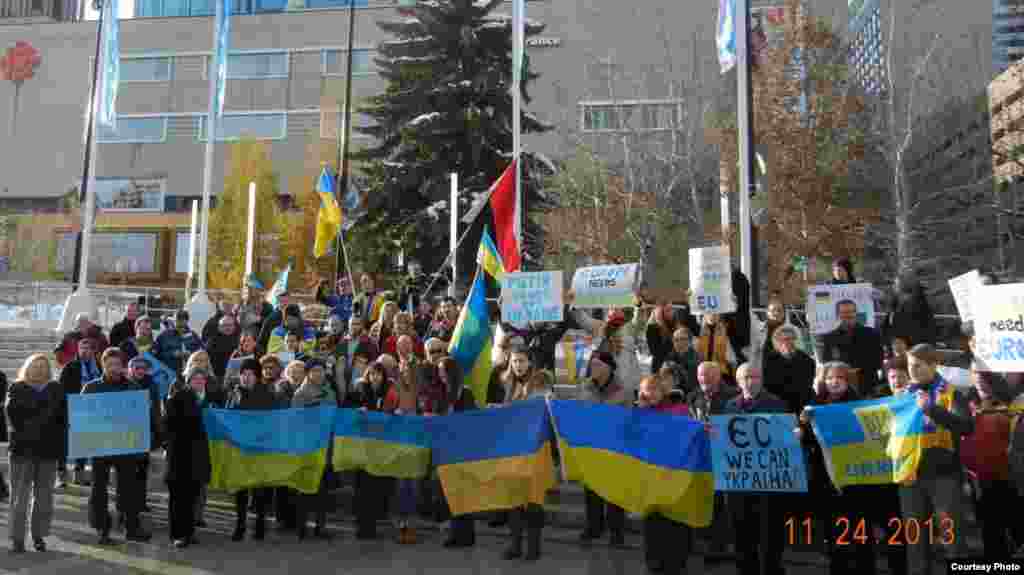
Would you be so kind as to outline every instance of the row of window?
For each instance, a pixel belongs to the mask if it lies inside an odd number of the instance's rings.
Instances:
[[[229,54],[227,65],[227,79],[257,79],[288,78],[290,67],[290,53],[284,50],[268,51],[238,52]],[[173,78],[173,56],[122,56],[119,76],[121,82],[170,82]],[[344,76],[347,63],[347,51],[339,49],[322,49],[321,54],[321,76]],[[353,76],[373,75],[375,71],[373,59],[375,50],[370,49],[354,49],[352,55]],[[205,79],[210,57],[204,57],[204,69],[203,74]]]
[[[661,131],[677,129],[681,126],[683,101],[679,100],[665,100],[661,101],[611,102],[580,102],[580,124],[582,132],[648,131]]]
[[[259,140],[281,140],[287,137],[287,112],[229,112],[220,116],[217,127],[217,141],[228,142],[248,138]],[[113,129],[97,124],[97,142],[104,144],[157,144],[166,142],[169,117],[160,115],[149,116],[119,117]],[[338,111],[320,111],[321,138],[335,138],[337,126],[344,124]],[[194,118],[196,139],[200,142],[205,142],[207,137],[207,115],[196,114]],[[371,125],[371,119],[364,114],[353,114],[353,126],[366,127]],[[338,117],[327,117],[328,113]]]
[[[121,274],[147,274],[158,273],[158,259],[160,239],[160,232],[136,232],[97,232],[93,234],[90,249],[90,268],[102,273]],[[189,272],[189,247],[190,235],[188,231],[177,231],[175,235],[174,248],[174,265],[172,273],[185,274]],[[75,251],[75,233],[60,233],[58,239],[56,266],[59,271],[70,272]]]
[[[351,6],[362,8],[368,6],[368,0],[232,0],[231,14],[250,14],[333,8],[347,8]],[[135,17],[211,16],[215,13],[215,0],[135,0]]]

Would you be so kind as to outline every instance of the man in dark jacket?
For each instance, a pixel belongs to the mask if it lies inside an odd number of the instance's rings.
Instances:
[[[188,327],[190,316],[186,310],[182,309],[175,313],[174,329],[164,329],[157,338],[154,347],[156,357],[176,373],[181,373],[190,355],[202,348],[202,341],[198,335]]]
[[[850,300],[841,300],[836,305],[837,315],[840,321],[839,327],[820,338],[818,356],[821,362],[841,361],[853,367],[859,381],[855,386],[861,397],[868,397],[879,384],[878,374],[882,366],[883,354],[881,337],[878,331],[858,323],[856,303]]]
[[[4,406],[8,390],[8,384],[6,375],[0,370],[0,406]],[[6,419],[4,414],[4,410],[0,407],[0,442],[6,442],[7,438]],[[9,490],[2,472],[0,472],[0,502],[7,500],[9,496]]]
[[[223,383],[228,362],[233,352],[238,348],[240,339],[237,323],[233,315],[223,315],[217,325],[217,331],[205,340],[205,346],[210,358],[210,366],[213,374]]]
[[[59,381],[66,395],[78,395],[86,383],[99,379],[102,375],[102,370],[96,357],[96,341],[90,338],[78,341],[76,358],[64,365],[59,376]],[[74,461],[74,473],[72,479],[73,483],[84,486],[90,483],[84,478],[85,460],[80,459]],[[58,466],[57,488],[62,489],[66,486],[66,461],[63,457]]]
[[[90,314],[82,312],[76,315],[75,320],[76,329],[64,335],[61,342],[54,350],[58,366],[63,366],[74,359],[77,354],[77,346],[80,340],[88,338],[94,340],[94,350],[96,354],[101,354],[109,345],[108,341],[101,328],[93,323]]]
[[[891,311],[886,318],[882,327],[882,332],[887,343],[896,337],[902,337],[908,340],[912,346],[921,343],[935,343],[937,328],[934,315],[920,281],[914,272],[907,272],[897,278],[890,303]]]
[[[260,362],[251,358],[242,362],[240,369],[240,384],[235,387],[226,409],[252,410],[263,411],[288,407],[272,389],[273,382],[262,381]],[[272,497],[273,488],[258,488],[251,490],[257,517],[253,537],[256,541],[265,538],[265,518],[267,505]],[[241,541],[245,534],[250,491],[242,490],[235,494],[236,524],[232,537],[232,541]]]
[[[151,445],[153,450],[162,443],[160,436],[161,403],[162,399],[159,388],[148,373],[151,367],[148,361],[142,357],[134,357],[128,361],[128,377],[131,382],[140,389],[146,390],[149,394],[151,411],[150,415],[151,423]],[[150,466],[150,455],[147,451],[138,462],[137,472],[142,490],[142,512],[149,512],[150,508],[146,502],[148,479],[148,473]]]
[[[780,575],[785,572],[781,564],[784,546],[783,533],[777,526],[783,524],[783,505],[785,498],[773,493],[748,492],[729,494],[728,507],[732,513],[735,529],[737,556],[737,570],[739,575],[760,575],[762,564],[766,575]],[[736,378],[741,394],[727,403],[725,414],[784,413],[788,409],[784,400],[763,389],[760,369],[744,363],[736,370]]]
[[[116,491],[118,508],[125,518],[126,540],[144,542],[151,540],[151,534],[142,529],[139,516],[143,509],[145,493],[143,482],[139,481],[138,470],[145,454],[133,454],[93,458],[93,484],[89,500],[90,525],[99,533],[101,546],[113,543],[109,535],[112,525],[108,504],[108,488],[111,467],[117,471]],[[122,351],[118,348],[108,348],[103,354],[101,360],[104,367],[104,376],[88,383],[82,388],[81,394],[108,393],[142,390],[147,391],[141,384],[125,377]]]
[[[796,347],[796,342],[799,336],[795,327],[784,325],[775,330],[773,334],[773,350],[765,353],[764,378],[764,388],[787,403],[787,412],[797,414],[811,401],[813,394],[812,386],[814,381],[816,368],[814,359]]]
[[[139,315],[138,303],[131,302],[127,306],[124,318],[111,329],[110,336],[110,345],[114,347],[120,347],[123,342],[135,337],[135,323]]]

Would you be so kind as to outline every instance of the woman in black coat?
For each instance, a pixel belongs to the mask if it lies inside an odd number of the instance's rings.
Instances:
[[[174,547],[181,548],[198,543],[194,534],[196,523],[196,504],[202,488],[211,480],[211,466],[208,439],[203,420],[203,399],[206,384],[211,375],[204,369],[195,369],[189,373],[185,385],[175,384],[165,402],[162,421],[167,464],[164,478],[169,489],[169,516],[170,534]]]

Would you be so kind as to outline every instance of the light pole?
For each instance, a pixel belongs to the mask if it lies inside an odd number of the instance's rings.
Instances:
[[[76,235],[75,255],[72,276],[72,291],[65,303],[61,319],[56,330],[62,333],[70,329],[76,315],[84,312],[95,318],[96,306],[88,291],[88,266],[89,250],[95,210],[95,167],[97,151],[95,132],[95,119],[99,110],[98,86],[103,24],[103,0],[93,0],[93,7],[98,12],[96,42],[84,139],[83,170],[79,195],[79,205],[82,210],[82,228]]]

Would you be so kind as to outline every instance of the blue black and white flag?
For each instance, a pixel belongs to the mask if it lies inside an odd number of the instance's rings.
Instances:
[[[721,69],[721,73],[726,73],[734,67],[737,61],[736,42],[735,0],[719,0],[719,5],[716,40]]]
[[[104,0],[103,7],[101,33],[102,49],[100,66],[101,74],[99,101],[98,121],[100,125],[110,130],[116,129],[116,103],[119,81],[120,54],[119,41],[118,0]]]

